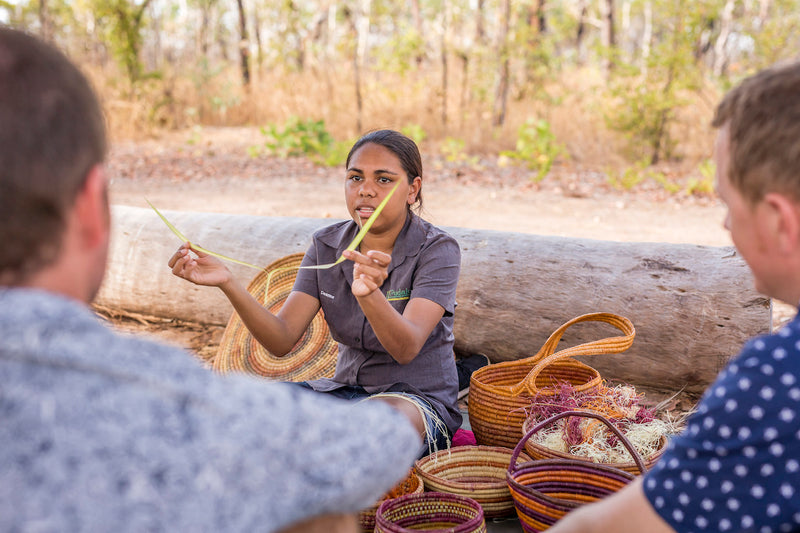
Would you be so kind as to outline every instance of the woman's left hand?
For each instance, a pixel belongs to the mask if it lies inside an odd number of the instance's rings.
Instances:
[[[351,250],[345,250],[342,255],[347,259],[354,262],[352,293],[357,297],[364,297],[369,295],[380,287],[388,276],[388,267],[391,261],[391,256],[383,252],[372,250],[364,254]]]

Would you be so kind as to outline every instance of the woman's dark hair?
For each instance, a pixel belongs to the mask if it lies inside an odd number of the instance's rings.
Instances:
[[[389,150],[397,156],[403,169],[407,175],[410,184],[415,177],[423,178],[423,172],[421,156],[418,147],[413,140],[399,132],[387,129],[370,131],[359,139],[350,150],[347,156],[345,167],[349,168],[351,158],[355,152],[365,144],[374,144],[382,146]],[[419,212],[422,207],[422,191],[420,187],[414,208]]]

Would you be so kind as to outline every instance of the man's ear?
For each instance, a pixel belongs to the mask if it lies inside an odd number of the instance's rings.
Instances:
[[[82,241],[83,245],[89,248],[95,247],[103,243],[107,240],[110,229],[110,215],[106,179],[103,166],[98,164],[91,169],[76,199],[74,211],[76,220],[79,224]]]
[[[764,196],[763,201],[772,215],[772,229],[774,238],[779,251],[785,254],[800,251],[800,205],[784,194],[776,193],[768,193]]]

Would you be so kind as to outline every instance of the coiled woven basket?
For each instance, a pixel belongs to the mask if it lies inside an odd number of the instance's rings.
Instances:
[[[603,380],[595,369],[574,359],[573,356],[621,353],[631,347],[636,331],[628,318],[609,313],[591,313],[574,318],[561,326],[551,335],[536,355],[523,359],[488,365],[477,370],[471,376],[468,403],[468,412],[470,423],[478,444],[514,448],[519,440],[522,426],[527,416],[526,410],[530,407],[531,399],[538,394],[553,394],[559,382],[568,382],[578,391],[588,391],[598,387]],[[556,352],[556,347],[566,329],[575,324],[592,321],[608,323],[621,331],[623,335],[585,343]]]
[[[568,459],[551,459],[535,460],[519,465],[516,460],[530,437],[538,431],[559,419],[571,416],[589,417],[602,421],[620,439],[634,459],[640,474],[647,471],[642,459],[628,440],[617,428],[601,415],[585,411],[566,411],[557,414],[534,426],[519,442],[515,448],[507,473],[507,481],[523,530],[532,533],[537,533],[548,528],[570,511],[580,506],[603,498],[619,490],[636,477],[631,473],[606,465]]]
[[[486,446],[459,446],[436,452],[415,462],[415,469],[423,481],[426,490],[456,494],[473,498],[481,505],[485,518],[500,518],[514,515],[514,505],[506,480],[506,473],[513,450],[509,448]],[[518,461],[523,462],[531,460],[525,453],[519,453]]]
[[[335,370],[338,346],[331,335],[321,309],[315,316],[308,328],[291,352],[282,357],[275,356],[254,339],[235,310],[230,318],[211,366],[221,372],[241,371],[280,381],[302,381],[324,377],[332,377]],[[276,260],[254,277],[247,287],[248,292],[273,314],[279,311],[291,291],[304,253],[295,253]]]
[[[409,533],[420,530],[441,533],[486,533],[486,526],[482,508],[474,499],[454,494],[435,492],[425,492],[420,494],[412,494],[384,501],[380,506],[376,514],[375,533]]]
[[[420,494],[424,492],[424,485],[420,476],[416,473],[414,469],[411,469],[407,477],[393,488],[371,507],[364,510],[359,513],[359,521],[362,533],[373,533],[375,526],[375,517],[380,504],[387,500],[397,498],[409,494]]]

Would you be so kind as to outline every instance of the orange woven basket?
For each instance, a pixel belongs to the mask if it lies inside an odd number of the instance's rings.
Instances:
[[[468,414],[471,426],[478,444],[514,448],[519,440],[532,398],[539,394],[552,394],[559,382],[568,382],[578,391],[589,391],[597,388],[603,380],[595,369],[572,358],[579,355],[595,355],[621,353],[630,347],[636,334],[630,319],[610,313],[592,313],[577,317],[565,323],[551,335],[536,355],[528,358],[488,365],[477,370],[471,376],[468,403]],[[605,322],[619,329],[624,335],[588,342],[556,352],[556,347],[566,329],[575,324],[590,321]]]
[[[221,372],[237,371],[249,373],[280,381],[301,381],[334,376],[338,347],[331,335],[321,309],[315,316],[308,328],[291,352],[282,357],[274,356],[252,336],[235,311],[230,318],[212,363],[214,369]],[[262,305],[275,314],[279,311],[291,291],[304,253],[297,253],[280,258],[269,265],[250,282],[247,289]],[[272,276],[267,287],[268,276],[272,272]]]
[[[359,513],[359,522],[363,533],[373,533],[376,521],[376,514],[379,507],[384,501],[401,497],[410,494],[420,494],[424,492],[424,482],[412,467],[407,477],[393,488],[372,506],[364,510]]]

